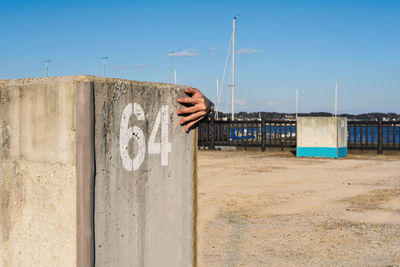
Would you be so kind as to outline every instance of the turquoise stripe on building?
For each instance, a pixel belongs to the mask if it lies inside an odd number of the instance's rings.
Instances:
[[[341,157],[347,157],[347,147],[339,147],[338,150],[338,155],[339,159]]]
[[[297,147],[297,157],[320,157],[335,158],[346,157],[347,155],[347,147],[342,147],[338,148],[334,147]]]

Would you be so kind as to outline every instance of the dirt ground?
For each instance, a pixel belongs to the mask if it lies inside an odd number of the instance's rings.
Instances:
[[[198,221],[198,266],[400,266],[400,153],[391,156],[363,155],[351,155],[345,159],[329,159],[297,158],[288,152],[228,151],[205,151],[200,150],[198,154],[198,174],[199,178],[198,197],[199,208]]]

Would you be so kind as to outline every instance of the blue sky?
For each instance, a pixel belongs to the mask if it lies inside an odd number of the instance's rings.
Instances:
[[[336,76],[339,81],[339,113],[382,112],[400,112],[400,1],[252,1],[206,1],[73,1],[2,1],[0,12],[0,78],[38,77],[45,75],[45,60],[50,58],[49,76],[87,74],[102,75],[102,56],[108,56],[106,76],[148,81],[169,82],[169,73],[167,51],[174,51],[180,55],[173,58],[173,66],[176,70],[178,83],[198,87],[211,99],[215,100],[217,78],[221,79],[232,30],[232,17],[240,13],[236,29],[237,111],[270,111],[295,112],[295,88],[300,90],[300,112],[323,111],[333,111],[334,91]],[[222,94],[221,105],[223,112],[229,106],[231,75],[229,66]]]

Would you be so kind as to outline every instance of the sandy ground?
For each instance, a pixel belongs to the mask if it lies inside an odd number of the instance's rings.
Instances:
[[[199,151],[198,164],[199,183],[198,246],[198,266],[396,266],[400,266],[400,156],[354,155],[346,159],[322,159],[296,158],[288,152],[264,153],[256,151]]]

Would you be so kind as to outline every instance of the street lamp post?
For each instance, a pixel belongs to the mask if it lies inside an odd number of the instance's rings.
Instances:
[[[108,56],[105,56],[101,57],[103,60],[103,77],[105,77],[105,71],[106,65],[106,61],[108,58]]]
[[[44,60],[44,61],[46,64],[46,77],[48,77],[48,63],[52,62],[51,61],[49,58],[48,60]]]

